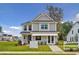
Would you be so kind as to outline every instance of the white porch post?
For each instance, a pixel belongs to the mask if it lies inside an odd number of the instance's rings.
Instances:
[[[34,41],[35,41],[35,36],[31,36],[31,40]]]
[[[28,26],[27,24],[27,31],[29,31]]]

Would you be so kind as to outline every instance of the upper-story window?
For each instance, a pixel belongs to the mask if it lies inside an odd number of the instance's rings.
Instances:
[[[27,30],[27,28],[28,27],[24,26],[24,30]]]
[[[29,27],[30,32],[32,29],[30,24]]]
[[[72,29],[72,33],[73,35],[73,31]]]
[[[48,24],[41,24],[41,29],[48,29]]]

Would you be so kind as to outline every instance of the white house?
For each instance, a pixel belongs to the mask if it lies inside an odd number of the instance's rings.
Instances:
[[[77,13],[75,17],[73,22],[75,23],[73,25],[67,36],[66,42],[64,43],[77,43],[79,46],[79,13]]]
[[[49,44],[56,44],[58,40],[57,26],[57,22],[55,22],[51,17],[50,18],[48,14],[44,13],[43,13],[39,15],[34,19],[30,22],[25,22],[27,23],[22,24],[23,30],[21,33],[23,38],[28,45],[30,41],[38,41],[38,43],[42,43],[40,42],[44,43]]]
[[[3,32],[0,32],[0,40],[2,40]]]
[[[67,43],[78,43],[79,45],[79,21],[77,21],[73,26],[69,32],[67,36],[67,41],[66,39]]]

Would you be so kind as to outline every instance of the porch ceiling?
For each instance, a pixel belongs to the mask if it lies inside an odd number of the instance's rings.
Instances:
[[[32,36],[58,36],[58,34],[32,34]]]

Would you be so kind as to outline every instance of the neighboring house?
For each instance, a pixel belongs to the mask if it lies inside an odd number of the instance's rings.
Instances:
[[[23,38],[28,45],[30,41],[38,41],[38,43],[42,43],[41,42],[48,44],[56,44],[58,40],[58,36],[57,27],[57,22],[56,22],[50,17],[48,17],[50,16],[44,13],[43,13],[39,15],[35,18],[35,19],[30,22],[25,22],[27,23],[22,24],[23,30],[21,33],[23,37]]]
[[[2,40],[3,32],[0,32],[0,40]]]
[[[2,31],[2,27],[0,25],[0,40],[2,40],[3,32]]]
[[[11,35],[6,34],[2,33],[4,34],[0,34],[0,41],[15,41],[16,39],[16,37]]]
[[[69,32],[67,36],[66,43],[79,43],[79,21],[77,21],[73,26]]]
[[[14,41],[12,39],[12,35],[4,34],[3,33],[2,41]]]

